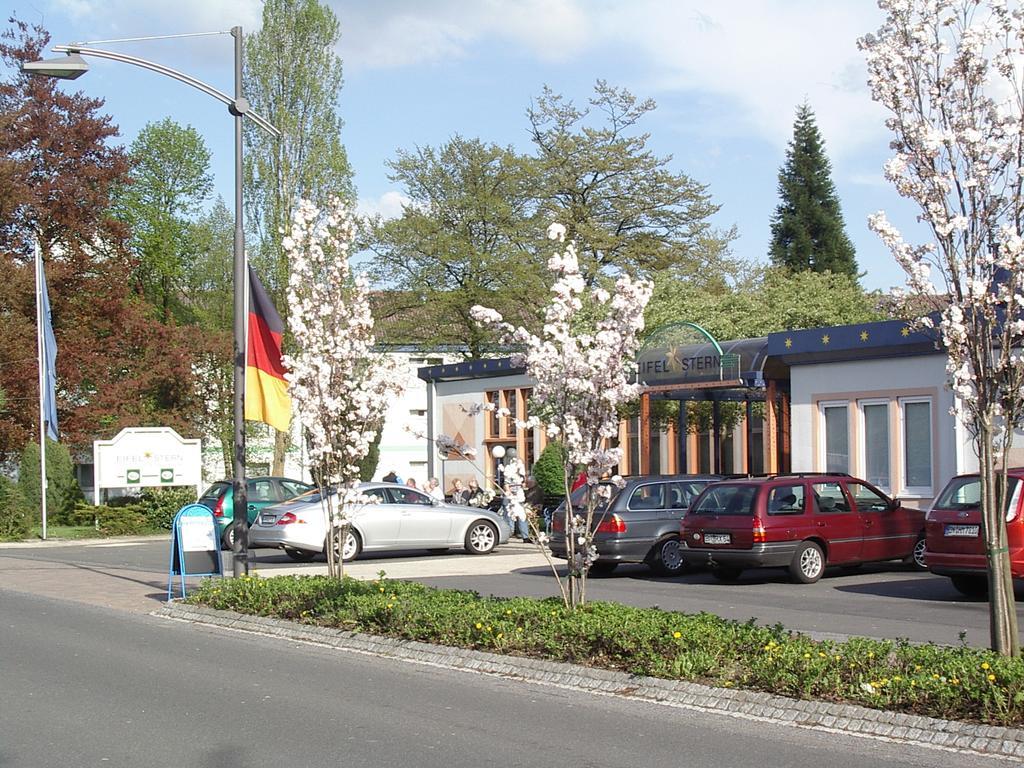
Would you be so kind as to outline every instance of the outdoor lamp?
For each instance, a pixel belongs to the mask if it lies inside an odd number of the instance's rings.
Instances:
[[[505,457],[506,453],[505,447],[501,445],[496,445],[491,448],[491,453],[494,458],[499,460]]]
[[[88,63],[77,53],[69,53],[63,56],[49,59],[30,62],[24,62],[21,66],[22,72],[61,79],[72,80],[76,79],[89,70]]]

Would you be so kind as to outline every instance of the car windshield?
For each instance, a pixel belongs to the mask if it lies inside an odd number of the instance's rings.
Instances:
[[[724,515],[751,516],[753,512],[753,504],[756,488],[749,485],[719,485],[706,489],[689,510],[690,514],[702,515]]]
[[[942,492],[932,507],[938,509],[959,510],[972,509],[980,507],[981,486],[979,477],[975,476],[953,478]],[[1007,507],[1014,496],[1018,479],[1013,477],[1007,477]]]

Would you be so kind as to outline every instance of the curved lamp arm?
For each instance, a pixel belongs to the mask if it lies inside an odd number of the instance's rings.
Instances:
[[[51,49],[58,52],[93,56],[130,64],[165,75],[191,86],[224,103],[233,114],[238,114],[250,119],[265,131],[275,138],[280,136],[281,132],[268,121],[250,110],[248,103],[245,99],[236,100],[215,88],[195,78],[166,66],[143,59],[121,53],[72,45],[56,45]]]

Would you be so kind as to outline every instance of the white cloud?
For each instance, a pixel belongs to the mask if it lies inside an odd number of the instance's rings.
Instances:
[[[523,47],[534,56],[545,61],[562,61],[581,51],[590,41],[590,25],[587,12],[575,0],[523,0],[513,3],[491,0],[393,0],[370,3],[353,0],[329,0],[329,4],[339,17],[342,29],[340,53],[347,68],[354,70],[411,66],[465,58],[474,44],[490,41],[502,41]]]
[[[395,190],[390,190],[375,199],[360,199],[357,204],[356,209],[357,214],[361,216],[368,216],[379,215],[385,219],[401,217],[403,207],[411,202],[408,197]]]

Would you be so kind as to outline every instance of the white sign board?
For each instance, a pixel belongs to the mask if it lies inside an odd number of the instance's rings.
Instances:
[[[182,517],[179,523],[182,550],[186,552],[195,551],[209,551],[219,549],[215,529],[215,524],[212,516],[204,517]]]
[[[202,493],[202,470],[201,439],[183,439],[174,429],[166,427],[125,428],[112,440],[94,442],[95,503],[100,504],[102,488],[129,489],[133,488],[171,486],[195,486],[197,497]]]

